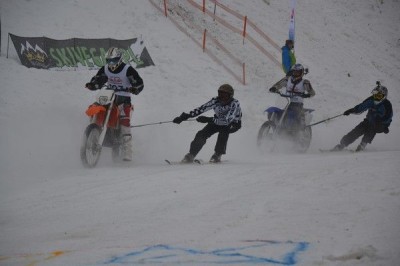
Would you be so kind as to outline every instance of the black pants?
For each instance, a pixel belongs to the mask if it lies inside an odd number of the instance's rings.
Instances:
[[[384,129],[384,126],[380,124],[377,125],[369,123],[370,122],[366,119],[365,119],[341,139],[340,143],[345,146],[347,146],[354,142],[355,140],[361,136],[363,136],[362,138],[362,142],[369,143],[371,143],[377,133],[382,133]]]
[[[292,119],[291,124],[289,123],[288,127],[293,129],[296,130],[300,129],[300,128],[305,126],[305,118],[303,108],[303,103],[301,103],[293,102],[289,104],[287,114],[287,120],[289,116]]]
[[[229,127],[227,126],[222,126],[216,125],[213,123],[208,123],[202,130],[198,131],[194,139],[191,143],[190,148],[190,153],[195,156],[197,155],[202,148],[206,142],[208,138],[209,138],[216,133],[218,133],[217,141],[215,147],[214,151],[218,154],[224,154],[226,153],[226,149],[227,143],[229,136]]]

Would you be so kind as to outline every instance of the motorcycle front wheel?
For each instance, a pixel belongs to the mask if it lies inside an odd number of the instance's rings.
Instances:
[[[275,129],[275,125],[274,123],[270,121],[267,121],[263,123],[258,132],[257,141],[257,145],[258,147],[262,147],[267,145],[273,141],[273,133]]]
[[[99,160],[102,148],[101,144],[98,144],[99,138],[101,131],[100,127],[96,124],[91,124],[89,125],[88,125],[85,131],[82,145],[80,150],[80,154],[81,160],[84,166],[88,168],[92,168],[95,167]]]

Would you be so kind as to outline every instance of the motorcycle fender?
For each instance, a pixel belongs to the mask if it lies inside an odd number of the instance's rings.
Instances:
[[[282,113],[283,111],[282,109],[275,107],[271,107],[267,108],[264,112],[269,113]]]
[[[85,113],[90,117],[91,117],[101,112],[105,112],[106,110],[107,109],[103,106],[95,104],[93,104],[89,106]]]

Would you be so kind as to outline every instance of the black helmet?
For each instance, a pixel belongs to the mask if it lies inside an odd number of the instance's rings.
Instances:
[[[234,91],[231,85],[227,84],[222,84],[218,89],[218,98],[223,105],[230,103],[233,99]]]
[[[228,84],[224,84],[220,86],[218,90],[218,92],[222,92],[227,93],[231,96],[229,97],[232,98],[234,94],[234,90],[232,86]]]

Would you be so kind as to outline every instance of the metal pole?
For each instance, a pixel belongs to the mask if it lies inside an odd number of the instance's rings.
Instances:
[[[338,117],[343,115],[344,114],[341,114],[334,116],[320,121],[312,124],[308,125],[309,127],[322,123]]]
[[[151,123],[136,125],[130,126],[131,128],[142,127],[152,125],[157,125],[161,124],[174,122],[171,120],[169,121],[164,121]],[[182,122],[187,121],[195,121],[195,119],[187,119],[189,120],[185,120]]]

